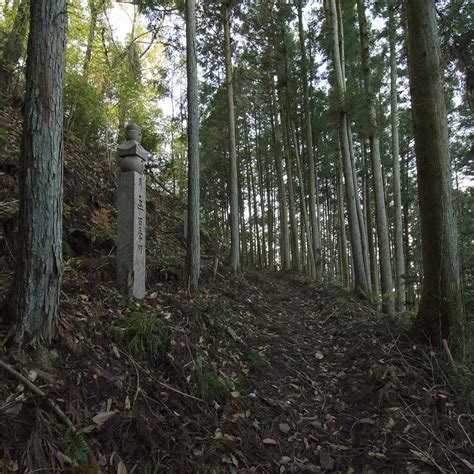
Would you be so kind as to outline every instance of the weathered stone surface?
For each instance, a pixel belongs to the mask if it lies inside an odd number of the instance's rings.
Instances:
[[[120,167],[122,172],[136,171],[143,174],[146,161],[148,157],[148,153],[140,143],[142,135],[141,127],[135,124],[128,124],[126,130],[126,141],[120,145],[118,147],[117,151],[120,158]]]
[[[119,147],[119,156],[121,156],[121,173],[119,177],[118,190],[117,254],[117,280],[120,291],[125,295],[139,299],[144,298],[146,289],[146,180],[143,174],[145,161],[148,154],[139,143],[141,136],[141,127],[131,124],[127,127],[127,141]],[[132,152],[137,154],[127,155]]]

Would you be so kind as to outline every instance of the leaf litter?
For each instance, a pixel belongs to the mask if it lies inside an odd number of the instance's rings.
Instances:
[[[182,237],[183,202],[156,189],[149,189],[149,297],[141,303],[127,302],[116,292],[114,262],[109,241],[98,236],[113,235],[115,177],[108,164],[90,158],[96,155],[79,143],[66,140],[65,181],[65,235],[76,235],[76,240],[69,241],[74,255],[67,258],[57,335],[50,348],[35,352],[1,351],[1,358],[47,394],[75,424],[77,435],[72,446],[64,428],[39,398],[8,374],[0,373],[0,472],[49,471],[71,470],[71,464],[80,472],[472,472],[473,465],[473,419],[465,403],[453,393],[438,354],[427,347],[413,345],[396,322],[389,322],[365,302],[335,286],[315,286],[301,275],[250,271],[234,277],[224,265],[220,265],[217,278],[213,271],[215,243],[203,236],[203,264],[201,293],[191,299],[179,286],[185,248]],[[110,328],[140,312],[154,315],[168,329],[160,353],[141,358],[129,353],[126,344],[114,338]],[[20,116],[14,110],[3,111],[0,120],[19,147]],[[1,255],[0,297],[5,295],[12,277],[12,263]],[[83,466],[84,446],[89,446],[96,456],[97,465]],[[14,185],[4,196],[13,197],[19,191]],[[79,229],[85,248],[80,248],[75,229]],[[78,206],[77,190],[88,198]]]

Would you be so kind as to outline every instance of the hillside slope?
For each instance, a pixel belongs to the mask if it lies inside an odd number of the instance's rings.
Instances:
[[[65,211],[66,258],[60,317],[53,346],[36,352],[11,346],[1,350],[0,385],[0,472],[215,472],[468,472],[472,465],[473,419],[464,414],[465,405],[453,395],[439,355],[426,348],[412,345],[396,321],[388,322],[371,307],[339,288],[314,285],[299,275],[249,271],[233,277],[224,265],[214,276],[206,259],[201,292],[191,300],[179,285],[185,247],[182,235],[182,204],[178,199],[151,188],[148,197],[148,297],[142,302],[127,301],[115,291],[113,258],[115,167],[100,157],[100,153],[69,140],[66,144]],[[14,202],[17,183],[19,118],[14,108],[0,111],[0,126],[5,132],[0,143],[1,202]],[[5,297],[14,263],[15,215],[11,213],[2,242],[0,286]],[[60,407],[79,432],[73,435],[51,407],[50,400]],[[204,255],[211,256],[215,246],[205,239]],[[5,369],[6,364],[27,378],[27,383]],[[41,389],[45,396],[34,395],[29,384]]]

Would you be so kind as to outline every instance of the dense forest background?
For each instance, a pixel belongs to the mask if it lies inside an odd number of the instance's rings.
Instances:
[[[378,390],[359,413],[356,402],[348,409],[365,428],[370,403],[395,405],[391,397],[402,385],[406,413],[416,426],[426,407],[417,389],[433,395],[430,416],[446,415],[446,430],[431,428],[442,451],[428,453],[403,440],[403,449],[419,452],[418,461],[435,468],[447,460],[468,468],[464,437],[473,445],[455,409],[446,411],[444,394],[434,389],[439,382],[459,391],[472,407],[474,336],[474,155],[473,151],[474,63],[473,8],[467,0],[336,0],[314,1],[53,0],[46,10],[27,0],[0,0],[0,222],[2,226],[0,296],[4,297],[1,334],[9,341],[57,347],[69,355],[56,364],[48,361],[45,375],[71,372],[80,378],[91,370],[83,353],[89,350],[93,361],[107,360],[107,373],[95,370],[111,387],[81,387],[77,394],[55,387],[69,404],[73,453],[54,463],[78,465],[93,452],[73,426],[84,425],[92,413],[111,413],[114,385],[133,416],[120,418],[144,444],[147,455],[159,453],[162,467],[178,470],[221,462],[234,468],[275,461],[259,449],[281,443],[272,431],[282,404],[262,384],[267,370],[273,385],[291,379],[289,391],[306,383],[307,397],[327,400],[313,385],[322,376],[313,359],[335,364],[325,372],[338,391],[327,403],[338,411],[347,373],[370,373]],[[141,305],[113,293],[117,167],[116,150],[130,121],[143,127],[142,146],[151,153],[145,167],[148,183],[147,300]],[[141,458],[140,447],[121,448],[106,417],[91,448],[122,453],[110,462],[114,472]],[[154,389],[167,392],[160,416],[170,422],[173,440],[161,428],[158,449],[148,431],[153,424],[149,404]],[[334,361],[353,338],[361,341],[368,359],[348,369]],[[203,437],[223,442],[207,458],[182,431],[180,415]],[[351,466],[334,454],[334,438],[327,459],[319,447],[313,454],[324,469]],[[248,418],[249,426],[234,435],[205,432],[207,424],[215,430]],[[378,413],[377,435],[361,434],[364,439],[388,433],[399,421]],[[403,384],[382,362],[396,347]],[[93,399],[99,392],[109,399],[92,402],[81,416],[75,412],[73,400]],[[256,398],[264,420],[252,422],[243,406]],[[44,448],[25,460],[26,465],[40,467],[52,448]],[[11,436],[24,440],[11,452],[19,453],[31,441],[12,421]],[[227,446],[248,441],[252,462]],[[43,65],[49,65],[53,88],[41,88]],[[7,367],[39,363],[13,354]],[[401,347],[383,338],[401,333],[408,337]],[[180,466],[176,440],[181,440],[188,464]],[[429,343],[429,359],[416,353],[418,342]],[[374,454],[381,470],[397,461]],[[434,364],[435,348],[442,350],[448,365]],[[136,372],[136,395],[130,403],[130,376]],[[416,399],[418,415],[407,414],[410,397]],[[449,435],[464,440],[455,446],[443,444]],[[14,467],[6,450],[0,466]],[[313,334],[319,344],[309,363],[306,358],[313,348]],[[279,435],[293,427],[289,414]],[[64,180],[62,173],[62,136],[65,144]],[[300,422],[309,416],[298,403]],[[46,422],[37,408],[37,428]],[[294,346],[303,362],[291,359]],[[152,374],[155,369],[161,374],[156,386]],[[61,55],[41,49],[46,43]],[[362,391],[364,382],[349,380]],[[46,95],[54,105],[43,108]],[[199,408],[206,401],[216,410]],[[53,159],[34,161],[36,154]],[[300,375],[306,365],[311,376]]]
[[[370,253],[371,291],[373,299],[384,299],[378,268],[383,259],[376,250],[379,238],[377,231],[374,174],[370,159],[369,138],[375,133],[380,143],[380,160],[392,272],[397,293],[398,308],[416,312],[422,286],[421,253],[414,145],[408,80],[406,31],[401,27],[405,16],[399,2],[370,2],[356,6],[356,1],[344,0],[337,4],[346,89],[343,99],[335,92],[330,10],[321,3],[243,2],[232,7],[232,51],[238,191],[238,207],[241,262],[247,266],[305,270],[314,277],[348,285],[353,268],[344,193],[337,113],[341,106],[349,117],[356,189],[366,227],[366,253]],[[153,154],[149,164],[163,186],[178,196],[187,195],[186,72],[183,5],[175,3],[86,1],[69,1],[65,80],[65,134],[103,149],[111,161],[125,125],[129,120],[144,126],[143,146]],[[206,2],[197,6],[201,153],[201,203],[203,228],[217,236],[225,248],[231,240],[229,222],[230,196],[224,30],[221,3]],[[470,14],[468,2],[454,1],[437,3],[441,41],[455,202],[459,225],[465,304],[471,314],[473,305],[472,262],[472,74]],[[27,1],[4,1],[1,23],[3,83],[19,95],[23,88],[27,26]],[[361,54],[360,13],[365,17],[370,70],[366,71]],[[115,10],[122,7],[130,21],[119,20]],[[398,137],[398,152],[394,148],[394,124]],[[369,117],[368,101],[373,104],[375,117]],[[403,271],[398,276],[397,267],[403,257]],[[364,80],[369,82],[371,98],[367,94]],[[311,250],[310,239],[320,239]],[[126,35],[121,30],[128,22]]]

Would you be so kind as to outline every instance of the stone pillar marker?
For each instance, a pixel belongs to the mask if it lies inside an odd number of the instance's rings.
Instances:
[[[118,184],[117,257],[117,279],[119,290],[126,296],[142,299],[145,295],[146,255],[146,179],[144,175],[145,163],[148,157],[148,152],[141,146],[142,128],[135,124],[131,123],[126,126],[126,141],[118,146],[118,155],[120,159],[120,172]]]

